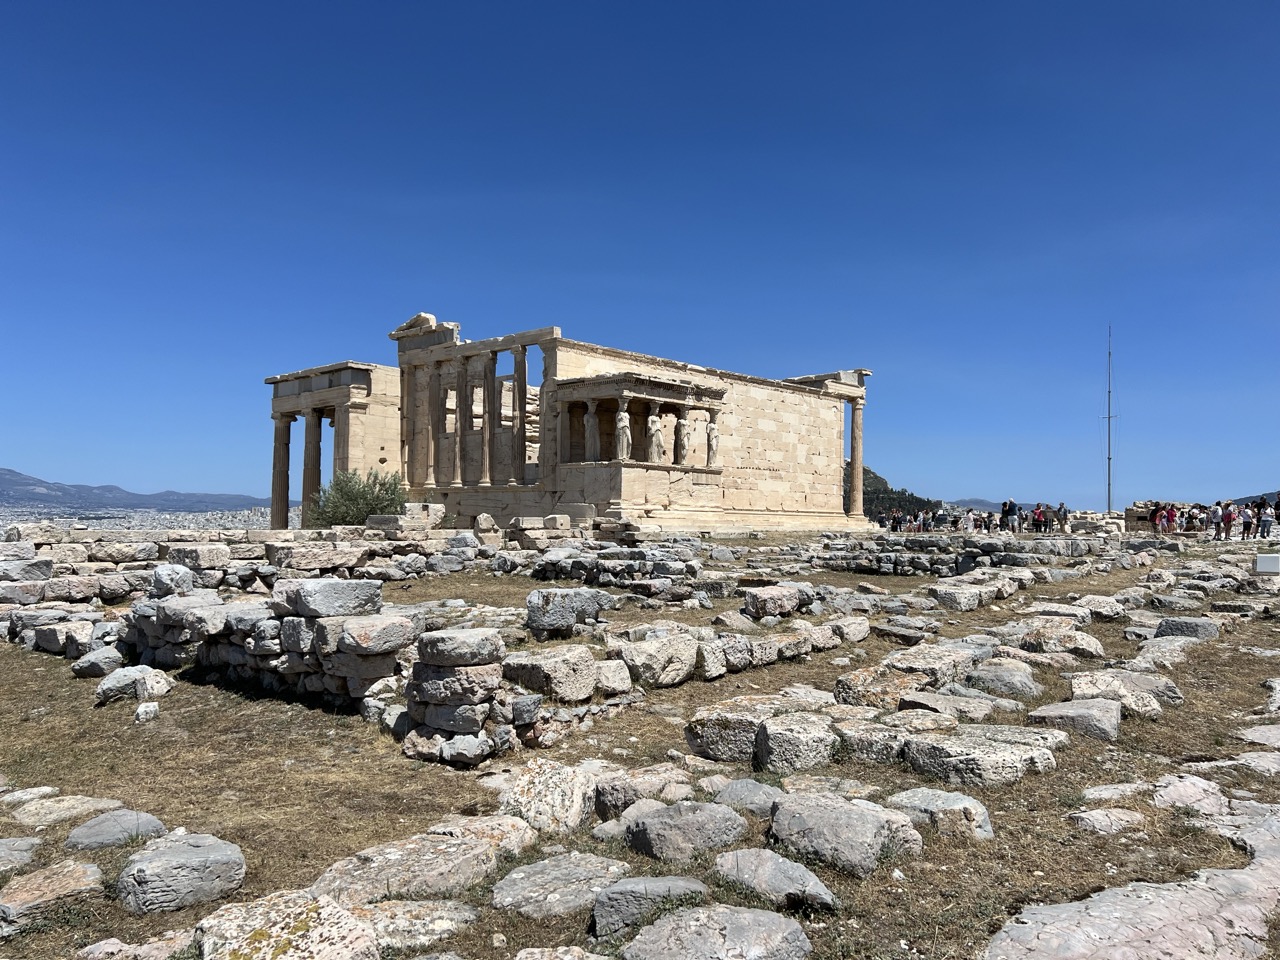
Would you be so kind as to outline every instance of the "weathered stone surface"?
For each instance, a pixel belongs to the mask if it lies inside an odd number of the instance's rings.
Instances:
[[[857,616],[848,616],[831,622],[827,625],[832,631],[835,636],[843,642],[850,643],[857,643],[866,639],[870,633],[870,622],[867,617]]]
[[[741,779],[728,782],[715,796],[716,802],[738,811],[745,811],[760,817],[771,816],[774,801],[783,796],[783,791],[774,786],[763,784],[751,779]]]
[[[500,852],[514,856],[518,855],[538,840],[538,834],[528,823],[518,817],[506,815],[481,815],[477,816],[451,815],[431,826],[426,833],[444,836],[484,840],[490,843]]]
[[[818,696],[777,694],[779,695],[754,695],[734,698],[697,710],[687,726],[686,733],[694,747],[704,756],[714,760],[748,762],[754,757],[757,729],[765,719],[786,713],[801,711],[818,711],[828,705],[828,701]]]
[[[934,585],[929,588],[929,595],[936,599],[943,609],[960,612],[977,610],[981,603],[981,593],[977,588],[952,587],[940,585]]]
[[[722,847],[734,842],[746,831],[746,821],[728,806],[717,803],[677,803],[641,817],[626,827],[625,840],[632,849],[660,860],[688,861],[698,852]]]
[[[688,784],[692,778],[689,772],[671,763],[662,763],[602,777],[597,781],[595,793],[595,813],[603,820],[614,819],[639,799],[658,797],[668,786]]]
[[[964,794],[927,788],[916,788],[892,795],[883,802],[885,806],[905,811],[915,825],[931,825],[939,834],[974,840],[991,840],[994,835],[987,809],[981,802]]]
[[[1151,803],[1158,808],[1188,808],[1206,816],[1228,814],[1230,807],[1218,784],[1197,776],[1186,774],[1169,774],[1158,779],[1155,783]]]
[[[337,641],[338,650],[346,653],[365,655],[394,653],[413,643],[416,637],[413,622],[405,617],[381,614],[375,615],[349,617],[344,620]]]
[[[980,664],[968,674],[966,682],[972,686],[998,696],[1031,698],[1040,696],[1043,692],[1043,687],[1034,678],[1032,668],[1025,663],[1005,657],[994,657]]]
[[[22,825],[35,828],[44,828],[68,821],[107,811],[118,809],[124,805],[119,800],[73,795],[66,795],[33,800],[11,811],[9,815]]]
[[[238,889],[244,881],[246,866],[242,852],[236,845],[207,834],[189,834],[176,832],[150,841],[140,851],[129,858],[117,882],[116,891],[121,904],[132,913],[139,914],[173,910],[222,898]]]
[[[907,734],[933,732],[949,732],[958,728],[957,718],[929,710],[902,709],[895,713],[887,713],[878,718],[877,722],[887,727],[900,730]]]
[[[522,818],[534,829],[540,832],[569,833],[581,826],[590,815],[593,807],[597,776],[578,768],[565,766],[552,760],[537,758],[529,762],[507,790],[502,793],[499,802],[501,812],[513,814]]]
[[[988,787],[1009,786],[1032,772],[1045,773],[1057,768],[1052,753],[1048,748],[1000,742],[968,736],[951,736],[926,734],[911,737],[904,745],[902,754],[908,765],[917,772],[945,782],[961,786]]]
[[[717,905],[691,908],[666,915],[643,929],[622,952],[623,960],[724,960],[728,958],[748,958],[752,960],[802,960],[812,952],[812,947],[801,926],[792,919],[767,911]]]
[[[174,687],[174,681],[164,672],[145,665],[123,667],[107,675],[98,685],[95,692],[97,703],[103,705],[125,699],[153,700],[169,692]]]
[[[167,833],[164,824],[152,815],[125,809],[117,809],[102,814],[73,829],[70,833],[65,845],[71,849],[90,850],[124,845],[136,839],[150,839]]]
[[[898,706],[900,710],[929,710],[967,722],[982,722],[993,712],[994,708],[990,702],[963,697],[952,696],[921,691],[905,694],[900,698]]]
[[[650,798],[642,798],[637,800],[629,806],[615,819],[603,822],[592,829],[592,835],[595,839],[603,841],[612,840],[624,840],[627,827],[637,820],[655,811],[665,808],[666,804],[659,800]]]
[[[838,899],[826,885],[810,870],[769,850],[759,849],[744,849],[721,854],[715,860],[715,870],[719,875],[746,888],[774,905],[791,909],[837,909],[840,904]]]
[[[1280,724],[1266,724],[1253,726],[1237,731],[1236,736],[1242,740],[1274,748],[1280,745]]]
[[[756,733],[755,760],[760,767],[774,772],[787,773],[829,764],[840,738],[833,732],[831,718],[823,713],[793,712],[769,718],[761,723]]]
[[[76,960],[167,960],[192,946],[195,933],[194,928],[177,931],[169,931],[142,944],[127,944],[116,938],[109,938],[85,948],[75,954]]]
[[[832,728],[840,738],[847,753],[853,757],[873,763],[892,763],[900,758],[907,739],[907,732],[862,719],[851,719],[835,723]]]
[[[630,670],[624,662],[615,660],[597,661],[597,689],[603,696],[608,697],[626,693],[632,689],[632,682]],[[700,646],[700,658],[703,645]]]
[[[201,920],[197,926],[195,938],[200,947],[202,960],[379,960],[380,953],[373,928],[327,897],[303,891],[283,891],[248,903],[228,904]]]
[[[443,900],[411,901],[391,900],[348,908],[352,916],[372,929],[378,947],[383,950],[413,950],[422,949],[462,931],[480,918],[480,912],[475,908],[457,901]]]
[[[168,563],[199,570],[229,567],[232,559],[228,545],[211,543],[201,544],[191,544],[171,544],[168,549],[167,556]]]
[[[473,666],[500,663],[506,655],[506,647],[499,630],[492,628],[475,628],[432,631],[421,635],[418,645],[419,661],[424,664],[446,667]]]
[[[0,808],[7,808],[12,809],[36,800],[58,795],[59,790],[51,786],[40,786],[0,794]]]
[[[1126,615],[1127,610],[1123,604],[1113,598],[1099,595],[1085,595],[1073,601],[1073,605],[1083,607],[1089,610],[1095,618],[1102,620],[1111,620],[1118,619]]]
[[[614,598],[605,591],[585,588],[569,589],[542,589],[533,591],[526,597],[527,627],[538,635],[569,636],[574,625],[598,618],[601,611],[612,609]]]
[[[1218,625],[1212,619],[1193,617],[1166,617],[1157,625],[1155,637],[1159,638],[1175,636],[1184,637],[1189,637],[1199,640],[1209,640],[1218,639],[1220,632]]]
[[[1027,716],[1028,723],[1040,724],[1071,731],[1099,740],[1113,742],[1118,739],[1122,709],[1119,700],[1101,699],[1084,699],[1047,705],[1030,712]]]
[[[487,839],[433,835],[421,835],[368,848],[329,867],[309,889],[313,894],[329,896],[345,907],[408,894],[436,896],[449,894],[465,889],[482,880],[494,870],[497,862],[495,845]]]
[[[52,576],[53,570],[53,560],[44,558],[25,560],[0,560],[0,581],[12,582],[49,580]]]
[[[571,852],[517,868],[496,883],[493,889],[492,901],[494,908],[514,910],[525,916],[537,919],[560,916],[592,907],[599,892],[626,876],[631,867],[625,862],[578,852]]]
[[[702,882],[686,877],[666,876],[626,878],[600,891],[596,896],[593,911],[594,932],[597,937],[608,937],[620,934],[668,901],[699,901],[707,899],[711,893]]]
[[[1026,907],[994,936],[981,956],[985,960],[1036,960],[1050,956],[1057,960],[1101,960],[1105,958],[1149,958],[1163,960],[1202,957],[1217,960],[1252,960],[1267,953],[1269,920],[1275,909],[1280,853],[1280,828],[1272,818],[1263,820],[1244,834],[1255,861],[1241,870],[1202,870],[1186,881],[1164,884],[1140,882],[1105,890],[1078,902]]]
[[[597,665],[591,648],[581,645],[564,645],[534,654],[511,654],[503,662],[503,676],[510,681],[564,702],[577,702],[592,698],[597,682]]]
[[[503,669],[499,663],[470,666],[444,667],[418,663],[413,666],[412,676],[413,680],[405,692],[410,700],[436,704],[480,704],[488,702],[501,686]]]
[[[698,641],[688,634],[673,634],[640,641],[619,643],[611,652],[626,663],[633,681],[649,686],[658,687],[676,686],[687,681],[693,677],[698,655]]]
[[[844,704],[868,706],[886,710],[895,710],[902,695],[916,692],[929,686],[930,678],[922,673],[911,673],[879,666],[856,669],[838,677],[835,683],[834,694],[836,701]]]
[[[39,920],[51,911],[68,905],[101,899],[103,895],[101,870],[96,865],[64,861],[57,864],[11,879],[0,891],[0,941],[18,933],[33,922]]]
[[[811,857],[862,878],[869,876],[879,863],[889,837],[889,824],[885,816],[838,797],[819,795],[786,795],[775,801],[770,830],[773,839],[784,849],[804,857]]]
[[[922,674],[934,685],[939,685],[963,678],[975,665],[978,661],[990,655],[991,646],[962,641],[925,642],[911,648],[893,653],[883,661],[883,666],[907,673]]]
[[[357,616],[380,613],[382,606],[382,589],[380,581],[368,580],[309,579],[305,580],[277,581],[273,590],[273,607],[281,601],[296,614],[306,617],[326,617]]]
[[[1076,827],[1096,834],[1109,835],[1141,827],[1146,819],[1142,814],[1135,811],[1121,808],[1105,808],[1068,814],[1067,819]]]
[[[35,852],[42,842],[38,837],[0,839],[0,874],[4,874],[28,865],[34,857]]]
[[[796,611],[800,603],[800,592],[795,588],[780,586],[769,586],[748,589],[744,591],[744,601],[743,614],[756,620],[769,616],[781,617],[790,615]]]
[[[173,595],[184,595],[191,592],[194,588],[194,579],[190,568],[177,564],[168,563],[158,565],[152,572],[150,592],[153,597],[161,598]]]
[[[1071,675],[1072,700],[1109,699],[1119,701],[1124,716],[1151,719],[1160,717],[1163,711],[1158,698],[1142,686],[1151,686],[1142,679],[1151,676],[1120,670],[1104,670],[1079,673]],[[1171,682],[1165,681],[1176,691]]]
[[[71,665],[72,674],[79,678],[103,678],[122,667],[124,663],[124,656],[115,645],[108,645],[87,653]]]

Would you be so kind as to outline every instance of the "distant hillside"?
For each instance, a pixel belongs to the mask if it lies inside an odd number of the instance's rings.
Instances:
[[[863,511],[865,516],[874,519],[882,512],[887,514],[895,508],[911,514],[921,510],[937,510],[941,505],[941,501],[925,498],[903,488],[893,489],[885,479],[864,465],[863,472]],[[850,462],[846,461],[844,489],[846,505],[848,503],[850,488]]]
[[[1253,503],[1265,497],[1268,501],[1273,503],[1280,500],[1280,494],[1275,490],[1268,490],[1268,491],[1251,495],[1232,498],[1235,503]]]
[[[963,508],[970,508],[980,512],[991,512],[999,515],[1002,503],[978,498],[967,498],[969,499],[947,500],[950,504]],[[1038,500],[1032,499],[1016,500],[1019,506],[1026,509],[1032,509],[1037,502],[1046,503],[1052,506],[1056,507],[1058,501],[1042,499]]]
[[[54,507],[69,510],[108,510],[112,509],[153,510],[167,512],[192,512],[231,511],[270,506],[269,499],[232,494],[188,493],[165,491],[153,494],[132,493],[114,485],[98,486],[56,483],[29,476],[10,469],[0,468],[0,506],[21,507]]]

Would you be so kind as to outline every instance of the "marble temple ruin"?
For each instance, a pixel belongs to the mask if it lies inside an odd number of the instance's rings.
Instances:
[[[439,504],[463,526],[485,513],[504,526],[517,517],[566,514],[579,524],[603,517],[657,524],[666,530],[743,528],[856,530],[869,527],[862,510],[862,421],[869,370],[862,368],[774,381],[567,339],[553,326],[473,342],[460,339],[459,326],[422,313],[394,330],[399,366],[347,361],[270,377],[275,435],[272,494],[272,526],[287,527],[291,425],[300,416],[305,421],[303,463],[304,527],[308,503],[320,488],[322,423],[332,423],[333,470],[400,472],[410,502]],[[846,458],[852,461],[852,489],[846,503],[843,478]],[[542,371],[530,382],[531,350]]]

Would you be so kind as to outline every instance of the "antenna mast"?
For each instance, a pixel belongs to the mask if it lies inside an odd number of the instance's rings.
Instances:
[[[1114,418],[1112,414],[1112,345],[1111,326],[1109,322],[1108,327],[1107,378],[1107,469],[1106,489],[1107,513],[1109,516],[1112,511],[1112,422]]]

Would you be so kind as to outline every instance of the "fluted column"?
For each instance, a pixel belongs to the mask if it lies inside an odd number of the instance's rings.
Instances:
[[[497,384],[496,373],[497,352],[490,352],[485,359],[483,374],[482,397],[480,471],[479,486],[490,486],[492,465],[494,454],[493,444],[496,433],[493,422],[496,413],[500,407],[494,396]]]
[[[271,529],[287,529],[289,517],[290,443],[291,426],[296,418],[293,414],[278,414],[273,417],[275,423],[271,499]]]
[[[523,485],[525,477],[526,441],[525,407],[527,400],[527,354],[525,345],[516,345],[512,350],[514,361],[512,459],[511,478],[508,485]]]
[[[851,456],[851,482],[850,515],[856,517],[863,517],[863,409],[865,405],[865,398],[857,398],[852,401]]]
[[[430,440],[428,444],[426,467],[426,486],[434,486],[442,482],[443,472],[441,461],[446,414],[445,409],[446,391],[443,380],[441,361],[432,361],[430,365],[427,392],[429,397],[427,419],[429,424]]]
[[[433,467],[435,434],[431,414],[431,391],[429,369],[423,365],[415,365],[412,370],[413,398],[412,414],[414,436],[412,486],[431,485],[434,481],[434,471]]]
[[[314,500],[321,487],[321,438],[322,412],[312,408],[304,413],[305,430],[302,495],[302,528],[308,528],[314,504]]]
[[[464,448],[464,437],[470,425],[471,417],[471,399],[469,395],[468,376],[468,358],[460,355],[456,361],[455,400],[455,434],[453,469],[451,485],[455,487],[462,487]]]

